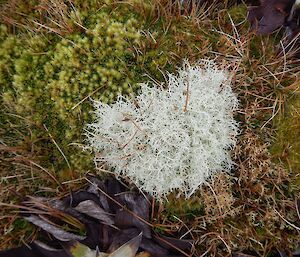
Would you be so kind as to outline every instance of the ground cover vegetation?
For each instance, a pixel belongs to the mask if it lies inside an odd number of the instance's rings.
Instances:
[[[186,62],[178,70],[178,75],[168,74],[167,89],[162,89],[163,85],[151,84],[141,84],[141,89],[137,96],[130,100],[119,97],[116,102],[110,105],[95,101],[95,122],[87,125],[87,138],[88,144],[95,152],[95,163],[99,166],[106,164],[118,177],[127,177],[141,190],[160,200],[175,190],[190,198],[209,177],[220,171],[229,172],[233,165],[229,150],[234,148],[238,131],[238,123],[233,119],[233,114],[238,106],[237,96],[233,93],[227,73],[217,69],[212,61],[203,61],[193,65]]]
[[[231,72],[234,92],[238,95],[240,107],[236,114],[241,130],[236,147],[232,154],[236,165],[231,173],[217,176],[190,199],[178,198],[176,193],[170,195],[167,202],[155,207],[150,219],[153,229],[165,234],[184,229],[188,237],[196,241],[195,255],[200,256],[205,253],[218,256],[228,256],[236,252],[249,251],[260,256],[267,256],[276,248],[291,253],[299,244],[299,231],[294,227],[300,224],[295,202],[299,195],[299,183],[297,174],[299,170],[299,124],[296,117],[299,113],[299,67],[290,52],[282,51],[282,30],[269,36],[257,36],[249,31],[246,6],[223,2],[208,6],[185,8],[176,1],[142,1],[132,0],[125,2],[109,1],[51,0],[21,1],[1,1],[0,54],[0,123],[1,221],[2,249],[33,240],[36,236],[37,230],[17,215],[16,208],[24,195],[49,196],[68,193],[70,189],[75,190],[85,183],[83,178],[87,172],[95,172],[91,153],[82,151],[84,124],[92,120],[90,97],[112,104],[118,94],[127,95],[138,92],[140,83],[149,80],[164,82],[166,71],[175,72],[185,57],[191,62],[204,58],[211,58]]]

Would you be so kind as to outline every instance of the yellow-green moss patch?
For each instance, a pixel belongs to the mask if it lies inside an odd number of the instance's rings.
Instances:
[[[300,97],[299,93],[295,93],[293,97],[287,101],[287,106],[284,113],[277,118],[275,122],[276,128],[276,137],[274,138],[274,142],[271,148],[271,151],[274,157],[284,162],[287,167],[296,177],[297,184],[300,185],[300,176],[299,178],[300,170]]]

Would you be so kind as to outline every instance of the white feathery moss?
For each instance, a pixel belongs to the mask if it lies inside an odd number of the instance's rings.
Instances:
[[[142,83],[141,92],[135,99],[131,100],[120,97],[114,104],[110,105],[95,101],[95,108],[96,122],[88,125],[87,141],[96,153],[95,164],[106,162],[118,176],[126,176],[141,189],[159,198],[163,197],[170,192],[176,189],[183,193],[188,197],[214,173],[231,170],[232,162],[230,156],[230,150],[235,144],[238,131],[237,123],[233,118],[233,113],[238,105],[238,100],[231,88],[227,72],[217,69],[212,62],[203,61],[197,65],[192,66],[186,62],[178,71],[178,75],[168,74],[168,85],[167,89]]]

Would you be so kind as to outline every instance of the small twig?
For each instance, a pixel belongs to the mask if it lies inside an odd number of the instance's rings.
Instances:
[[[123,121],[128,122],[126,121],[131,121],[136,128],[142,132],[145,133],[143,129],[138,126],[137,122],[130,118],[126,117],[121,121]],[[124,113],[123,115],[125,116]]]
[[[30,164],[32,164],[37,167],[39,168],[48,174],[60,187],[61,185],[61,184],[56,178],[53,174],[49,173],[51,172],[47,170],[38,164],[30,160],[29,159]]]
[[[192,233],[190,232],[194,229],[188,227],[182,220],[177,217],[178,216],[173,215],[173,217],[183,224],[183,226],[187,229],[186,233],[185,233],[179,238],[182,239],[186,236],[186,235],[190,233],[191,237],[195,240],[195,238],[194,238]]]
[[[209,187],[213,194],[216,201],[216,205],[217,204],[220,215],[222,215],[222,212],[219,201],[216,194],[211,185],[207,182],[208,183],[206,183],[208,187]]]
[[[227,249],[229,253],[230,254],[231,254],[231,250],[229,246],[223,238],[219,235],[217,237],[223,242]]]
[[[295,202],[296,210],[299,218],[300,220],[300,212],[298,202],[300,200],[296,199]]]
[[[143,196],[149,205],[150,206],[151,206],[151,202],[150,201],[143,191],[140,189],[138,189],[139,191]],[[123,183],[122,182],[122,184],[123,184]]]
[[[274,208],[274,211],[278,214],[281,219],[282,219],[289,225],[295,229],[299,231],[300,231],[300,228],[295,225],[287,220]]]
[[[124,149],[135,137],[138,131],[137,129],[135,132],[131,137],[127,143],[125,143],[122,147],[121,145],[121,149]]]
[[[273,111],[272,115],[261,127],[262,130],[275,116],[279,113],[280,109],[278,106],[278,108],[275,112],[276,106],[278,103],[278,99],[277,97],[273,106]]]
[[[44,28],[56,34],[60,35],[59,31],[54,29],[55,28],[52,28],[48,26],[42,24],[33,20],[32,21],[32,22],[43,28]]]
[[[65,184],[72,184],[76,182],[81,182],[81,181],[85,179],[83,178],[77,178],[79,179],[75,179],[62,182],[63,186]]]
[[[211,245],[200,257],[204,257],[207,256],[207,255],[210,251],[212,247]]]
[[[85,97],[71,108],[71,110],[73,110],[77,107],[87,99],[90,97],[105,86],[107,85],[103,85],[103,86],[96,88],[95,90]]]
[[[9,204],[1,202],[0,201],[0,206],[4,207],[8,207],[13,208],[20,209],[20,211],[16,211],[16,213],[20,213],[18,212],[24,213],[22,212],[26,213],[43,214],[49,214],[49,212],[41,210],[37,210],[34,208],[29,207],[15,204]]]
[[[76,21],[74,21],[75,24],[80,27],[86,31],[89,30],[81,24]]]
[[[153,196],[151,206],[151,219],[152,221],[154,217],[155,207],[155,200]]]
[[[61,154],[65,160],[70,170],[71,170],[71,167],[69,163],[67,158],[59,146],[56,142],[55,140],[49,131],[45,124],[43,124],[43,125],[45,129],[49,135],[51,139]]]
[[[187,110],[188,103],[189,99],[189,78],[187,78],[186,81],[187,86],[186,93],[186,98],[185,105],[183,111],[186,112]]]
[[[282,47],[283,57],[283,72],[281,76],[281,80],[282,79],[286,71],[287,65],[287,58],[286,53],[285,49],[286,50],[283,44],[282,40],[280,40],[280,46]]]

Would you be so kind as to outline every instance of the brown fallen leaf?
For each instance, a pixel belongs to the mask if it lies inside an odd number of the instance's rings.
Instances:
[[[137,251],[143,251],[144,256],[155,257],[175,257],[188,256],[192,246],[191,241],[177,239],[175,240],[169,237],[163,237],[163,242],[158,241],[152,229],[152,225],[149,219],[150,217],[151,200],[145,195],[136,190],[130,190],[118,181],[113,179],[102,182],[96,179],[89,177],[91,185],[87,188],[74,193],[59,200],[57,199],[38,198],[30,197],[20,205],[24,210],[22,212],[27,220],[39,227],[48,235],[43,239],[48,242],[30,244],[31,250],[25,246],[0,253],[0,257],[13,257],[17,256],[28,257],[77,257],[79,253],[85,253],[82,257],[94,257],[97,249],[99,249],[99,256],[104,257],[120,257],[135,256]],[[72,229],[71,231],[81,231],[85,227],[86,235],[84,236],[66,230]],[[63,245],[64,249],[55,249],[55,247]],[[67,251],[72,250],[74,254],[67,253],[63,250]],[[67,248],[72,244],[72,248]]]
[[[41,228],[51,234],[56,238],[61,241],[81,240],[82,240],[86,237],[82,236],[76,235],[72,233],[66,231],[57,226],[54,225],[44,217],[42,219],[40,214],[40,217],[36,215],[31,215],[27,217],[24,218],[28,221]]]
[[[280,54],[284,54],[288,56],[292,56],[297,58],[300,59],[300,2],[299,0],[299,4],[295,4],[292,9],[290,14],[285,24],[285,30],[283,38],[282,43],[283,44],[278,47],[281,51]]]
[[[296,0],[261,0],[261,4],[258,6],[252,6],[248,7],[248,19],[251,25],[251,29],[256,31],[257,34],[269,34],[284,25],[286,19],[289,15],[295,1]]]
[[[79,203],[74,209],[89,216],[99,220],[108,225],[113,225],[114,223],[113,218],[98,205],[93,201],[91,200],[87,200]]]

